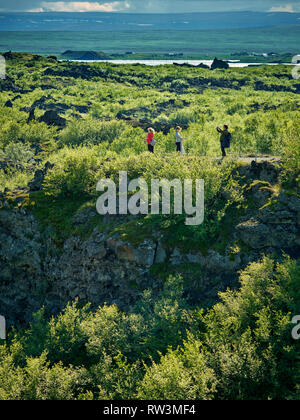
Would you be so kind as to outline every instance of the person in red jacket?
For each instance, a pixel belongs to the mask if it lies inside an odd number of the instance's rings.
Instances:
[[[147,139],[148,150],[150,153],[154,153],[154,149],[155,141],[154,139],[155,131],[153,128],[149,128],[148,131]]]

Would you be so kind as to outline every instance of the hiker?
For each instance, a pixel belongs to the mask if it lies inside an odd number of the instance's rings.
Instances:
[[[230,147],[231,134],[229,133],[228,128],[229,128],[228,125],[224,125],[223,127],[223,131],[221,128],[217,127],[217,131],[221,134],[220,141],[221,149],[223,158],[226,157],[226,153],[225,149]]]
[[[154,139],[155,131],[152,127],[148,128],[147,142],[148,146],[148,150],[150,153],[154,153],[154,147],[156,143],[156,141]]]
[[[176,146],[176,151],[182,153],[180,154],[184,154],[183,140],[184,140],[181,134],[181,132],[182,130],[180,126],[177,126],[175,130]]]

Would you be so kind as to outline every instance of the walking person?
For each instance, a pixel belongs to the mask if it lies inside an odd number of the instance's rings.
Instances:
[[[147,139],[146,139],[148,147],[148,151],[151,153],[154,153],[154,147],[156,143],[155,138],[154,140],[155,131],[152,127],[148,128],[148,132]]]
[[[230,148],[231,135],[228,130],[229,129],[228,125],[224,125],[223,127],[223,131],[221,128],[217,127],[217,131],[221,134],[220,139],[220,143],[222,154],[222,158],[227,157],[225,148]]]
[[[181,134],[182,129],[181,128],[180,126],[177,126],[175,130],[176,146],[176,151],[182,153],[180,154],[184,154],[185,153],[183,145],[183,140],[184,140]]]

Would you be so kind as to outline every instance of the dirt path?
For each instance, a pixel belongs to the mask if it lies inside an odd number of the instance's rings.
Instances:
[[[241,156],[236,158],[238,161],[242,161],[243,163],[247,163],[251,164],[251,162],[255,161],[259,163],[264,162],[273,162],[273,163],[282,161],[281,160],[281,157],[273,156],[256,156],[258,157],[252,156],[253,157],[247,156]]]
[[[258,163],[266,162],[275,163],[280,163],[281,159],[282,158],[278,156],[260,155],[256,156],[258,157],[252,156],[242,156],[226,155],[228,156],[224,158],[224,160],[229,159],[231,159],[242,163],[251,165],[252,162],[255,161]],[[216,159],[220,161],[221,161],[222,157],[221,156]]]

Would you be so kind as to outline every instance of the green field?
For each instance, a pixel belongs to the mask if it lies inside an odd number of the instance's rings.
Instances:
[[[5,51],[9,50],[45,54],[59,54],[67,50],[90,50],[103,51],[107,53],[129,51],[154,53],[181,52],[187,55],[191,54],[201,58],[210,57],[217,55],[226,57],[235,52],[245,51],[287,53],[292,55],[299,52],[300,26],[279,27],[247,29],[196,31],[153,31],[103,32],[0,32],[0,50]]]

